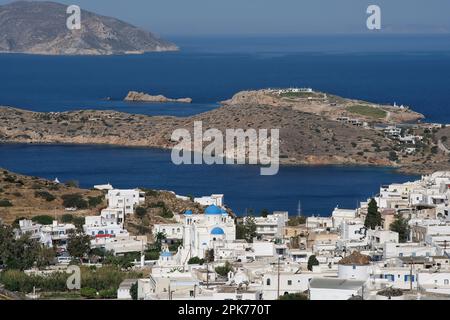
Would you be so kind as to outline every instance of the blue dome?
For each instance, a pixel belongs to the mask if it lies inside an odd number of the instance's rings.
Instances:
[[[215,205],[210,205],[212,206],[208,206],[205,210],[205,214],[210,215],[221,215],[222,213],[222,209]]]
[[[192,215],[193,214],[192,210],[187,210],[183,213],[186,215]]]
[[[224,235],[224,233],[223,229],[219,227],[216,227],[212,229],[211,232],[212,235]]]
[[[165,251],[161,253],[161,256],[164,257],[171,257],[172,255],[172,253],[168,251]]]

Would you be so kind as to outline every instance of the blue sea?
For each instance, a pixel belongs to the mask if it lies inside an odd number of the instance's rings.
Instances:
[[[181,52],[159,53],[131,56],[85,57],[60,57],[25,55],[0,55],[0,104],[38,111],[62,111],[82,109],[107,109],[151,115],[171,115],[183,117],[207,111],[218,107],[219,103],[241,90],[292,86],[309,87],[334,94],[376,102],[408,105],[426,116],[427,121],[450,123],[450,37],[445,35],[373,36],[358,36],[183,37],[168,38],[181,46]],[[300,200],[303,213],[328,215],[336,205],[352,208],[378,191],[380,184],[412,180],[418,177],[401,175],[388,168],[327,166],[321,167],[282,167],[278,176],[261,177],[257,166],[176,166],[170,163],[170,153],[162,150],[97,146],[75,146],[3,145],[0,149],[0,166],[21,173],[62,180],[77,179],[83,187],[90,187],[94,184],[110,182],[119,187],[127,188],[138,186],[172,190],[178,193],[197,196],[223,192],[227,204],[239,214],[251,209],[287,210],[295,215]],[[163,94],[171,98],[192,97],[194,104],[162,104],[126,103],[122,101],[130,89],[155,94]]]

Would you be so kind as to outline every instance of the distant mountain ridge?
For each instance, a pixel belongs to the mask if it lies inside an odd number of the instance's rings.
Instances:
[[[159,38],[151,33],[138,28],[132,25],[114,18],[99,15],[85,10],[81,10],[81,30],[69,30],[65,24],[69,16],[66,12],[68,5],[52,2],[18,1],[0,7],[0,52],[23,53],[58,55],[102,55],[139,53],[159,51],[175,51],[179,48],[174,44]]]

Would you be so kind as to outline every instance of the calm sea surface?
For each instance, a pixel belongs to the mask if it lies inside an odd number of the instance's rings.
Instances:
[[[187,116],[217,108],[219,101],[227,99],[240,90],[273,87],[306,86],[338,95],[384,103],[405,104],[426,115],[428,121],[450,122],[450,36],[401,36],[379,37],[356,36],[336,37],[271,37],[247,38],[222,37],[172,38],[183,49],[176,53],[160,53],[132,56],[88,57],[58,57],[19,55],[0,55],[0,105],[8,105],[38,111],[61,111],[81,109],[112,109],[125,112],[158,115]],[[299,200],[304,214],[329,214],[334,207],[355,207],[357,202],[377,192],[380,184],[411,180],[417,177],[400,175],[387,168],[355,167],[283,167],[276,177],[259,177],[259,168],[251,166],[173,166],[168,151],[97,146],[44,146],[2,145],[0,149],[0,166],[22,173],[63,180],[77,179],[82,186],[90,187],[94,184],[110,182],[120,188],[141,186],[173,190],[181,194],[203,195],[224,192],[227,204],[239,213],[245,212],[246,208],[296,211]],[[192,97],[194,104],[134,104],[121,102],[130,89],[174,97]]]

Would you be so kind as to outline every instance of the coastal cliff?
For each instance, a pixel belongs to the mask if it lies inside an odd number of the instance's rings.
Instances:
[[[66,21],[69,16],[66,12],[68,5],[52,2],[30,1],[17,1],[0,7],[0,52],[52,55],[100,55],[123,54],[137,54],[158,51],[174,51],[179,50],[177,46],[156,36],[151,33],[114,18],[102,16],[85,10],[81,10],[81,30],[69,30],[66,25]]]
[[[86,110],[81,111],[42,113],[4,107],[0,109],[0,142],[11,143],[57,143],[80,144],[107,144],[125,146],[152,147],[170,149],[179,143],[171,140],[171,135],[175,129],[183,128],[193,133],[194,122],[201,121],[204,129],[215,128],[223,132],[227,129],[280,129],[280,163],[288,165],[306,164],[311,165],[370,165],[394,167],[406,172],[423,173],[450,168],[447,153],[440,149],[446,141],[450,128],[434,126],[429,124],[414,124],[403,130],[409,135],[421,138],[413,145],[395,139],[384,132],[367,123],[391,124],[394,119],[403,119],[422,118],[423,116],[408,109],[383,107],[379,110],[367,101],[356,105],[350,100],[343,98],[333,98],[329,104],[332,111],[326,112],[325,99],[321,102],[322,108],[320,112],[310,105],[311,98],[301,101],[303,97],[291,103],[277,103],[231,100],[226,102],[220,108],[190,117],[156,116],[135,115],[112,111],[102,111]],[[343,117],[340,112],[349,112],[353,117]]]
[[[165,103],[169,102],[184,103],[192,103],[192,99],[190,98],[180,98],[176,99],[168,98],[162,95],[151,95],[146,93],[133,91],[130,91],[124,99],[124,101],[133,102],[146,102]]]

